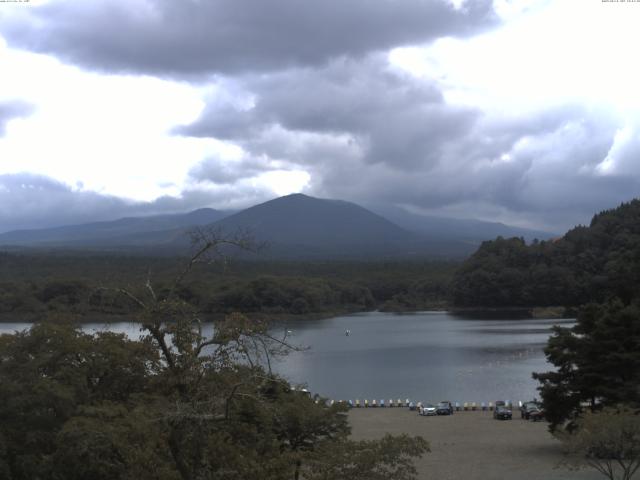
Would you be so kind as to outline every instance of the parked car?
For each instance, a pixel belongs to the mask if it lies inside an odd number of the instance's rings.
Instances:
[[[512,418],[512,412],[506,406],[502,405],[497,405],[493,413],[493,417],[494,419],[505,420],[511,420]]]
[[[534,410],[530,411],[529,415],[529,419],[535,422],[544,420],[544,413],[542,409],[543,408],[539,408]]]
[[[437,404],[436,413],[439,415],[452,415],[454,412],[454,408],[450,401],[443,401]]]
[[[536,401],[531,401],[529,402],[525,402],[520,409],[521,418],[526,420],[530,419],[531,414],[534,413],[536,415],[541,412],[541,408],[540,404]]]
[[[529,411],[529,420],[533,421],[534,422],[539,422],[543,420],[544,420],[544,412],[541,405],[538,405],[538,407]]]
[[[422,406],[420,411],[419,414],[423,416],[433,416],[437,415],[436,411],[436,407],[432,404],[426,404]]]

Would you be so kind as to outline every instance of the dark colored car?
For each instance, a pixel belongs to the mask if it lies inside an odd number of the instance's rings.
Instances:
[[[506,406],[502,405],[497,405],[493,413],[493,417],[494,419],[505,420],[511,420],[512,418],[512,412]]]
[[[539,403],[535,401],[531,401],[529,402],[525,402],[520,408],[521,418],[526,420],[530,419],[532,415],[537,417],[541,412],[541,407]]]
[[[438,403],[436,410],[437,415],[451,415],[454,413],[454,409],[452,404],[448,401],[443,401]]]
[[[529,414],[529,419],[535,422],[544,420],[544,413],[542,409],[538,408],[539,409],[532,410]]]

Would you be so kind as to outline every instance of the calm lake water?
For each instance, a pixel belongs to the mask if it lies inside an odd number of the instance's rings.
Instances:
[[[572,320],[522,319],[472,319],[441,312],[427,312],[400,314],[374,312],[342,316],[329,319],[289,322],[276,328],[292,330],[290,340],[296,345],[309,347],[307,351],[295,352],[273,364],[274,369],[294,383],[305,383],[312,392],[334,399],[370,399],[409,398],[415,401],[436,402],[440,400],[485,402],[499,400],[527,400],[536,396],[536,383],[531,377],[531,372],[550,370],[542,351],[549,336],[551,326],[558,323],[573,324]],[[85,324],[88,331],[107,328],[124,333],[135,339],[139,334],[138,325],[130,323],[118,323],[107,326],[100,324]],[[28,328],[28,324],[18,323],[0,323],[0,333]]]

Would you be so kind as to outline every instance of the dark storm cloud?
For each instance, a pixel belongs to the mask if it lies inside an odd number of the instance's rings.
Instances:
[[[361,60],[339,59],[319,68],[290,69],[282,72],[245,78],[241,84],[245,90],[245,97],[252,97],[254,105],[249,108],[235,107],[228,103],[227,97],[223,97],[220,104],[215,97],[204,113],[200,121],[185,131],[192,135],[225,137],[233,139],[246,137],[246,129],[251,126],[277,123],[288,130],[310,131],[335,133],[345,131],[366,131],[370,128],[362,122],[385,111],[413,110],[416,105],[443,103],[441,92],[431,82],[416,82],[403,75],[389,71],[386,59],[379,56],[371,56]]]
[[[228,96],[219,94],[211,98],[200,119],[193,124],[175,129],[178,134],[226,139],[242,146],[249,155],[296,164],[311,174],[311,181],[307,193],[330,198],[343,198],[365,203],[384,202],[424,209],[448,211],[460,217],[481,217],[562,231],[575,223],[587,221],[593,213],[638,195],[639,166],[628,160],[640,154],[640,140],[628,142],[618,149],[617,168],[606,174],[600,166],[614,145],[618,120],[577,105],[547,106],[526,114],[485,113],[448,104],[435,84],[425,79],[417,79],[392,70],[382,56],[375,55],[359,60],[335,60],[320,68],[294,69],[268,75],[243,77],[244,101],[228,102]]]
[[[5,134],[7,122],[14,118],[26,116],[32,113],[33,107],[28,103],[20,101],[9,101],[7,102],[0,102],[0,137]]]
[[[181,213],[207,206],[222,209],[235,209],[248,206],[271,198],[272,192],[249,186],[243,188],[226,186],[215,191],[202,190],[194,187],[185,189],[179,197],[163,196],[152,202],[140,202],[128,201],[118,197],[100,194],[95,192],[74,189],[68,185],[45,176],[26,173],[0,175],[0,232],[21,229],[40,228],[115,219],[127,216],[140,216],[167,213]]]
[[[359,61],[339,59],[324,67],[289,70],[275,74],[244,78],[245,97],[253,99],[251,106],[231,105],[226,96],[214,97],[195,124],[175,129],[176,133],[190,136],[211,137],[235,141],[253,154],[305,164],[316,164],[326,154],[316,155],[315,149],[334,151],[332,144],[345,141],[366,163],[388,163],[399,169],[426,168],[439,162],[443,144],[466,133],[473,124],[478,114],[476,110],[453,107],[446,104],[439,89],[431,82],[414,79],[391,69],[382,56],[371,56]],[[302,155],[299,146],[312,141],[314,148]],[[286,146],[287,141],[297,148],[298,157],[291,158],[291,148]]]
[[[415,171],[408,175],[391,168],[368,170],[365,176],[357,165],[351,165],[351,171],[331,172],[323,176],[322,189],[340,189],[339,194],[346,194],[354,186],[342,178],[359,178],[361,201],[379,200],[462,217],[481,218],[531,226],[562,232],[577,223],[587,223],[594,213],[636,197],[640,191],[640,166],[620,172],[604,173],[600,167],[607,157],[616,137],[615,122],[599,113],[573,107],[565,107],[528,115],[528,121],[482,118],[467,135],[452,140],[443,150],[443,155],[437,167],[428,171]],[[640,145],[634,148],[636,159],[640,153]],[[620,159],[628,158],[627,150]],[[625,143],[630,149],[634,144]]]
[[[273,170],[274,168],[269,162],[256,158],[249,157],[233,161],[218,159],[220,158],[208,158],[194,167],[189,173],[190,178],[199,181],[206,181],[220,185],[231,185],[235,184],[240,180],[253,177],[261,173]]]
[[[99,0],[91,2],[70,2],[56,1],[39,6],[31,6],[19,17],[0,23],[2,34],[12,46],[54,55],[66,61],[108,72],[134,72],[173,76],[272,70],[298,65],[317,65],[340,56],[359,57],[373,51],[383,51],[398,46],[422,43],[444,36],[467,36],[497,24],[491,0],[468,1],[462,9],[455,9],[445,0],[331,0],[315,1],[285,0],[212,0],[208,1],[142,0],[121,1]]]
[[[464,134],[447,139],[440,147],[439,162],[434,168],[403,172],[388,164],[376,169],[366,169],[357,163],[324,173],[318,188],[344,195],[356,188],[363,202],[379,199],[387,202],[452,213],[460,217],[478,217],[563,231],[577,223],[586,223],[595,212],[634,198],[640,193],[640,165],[624,161],[630,157],[629,149],[640,157],[640,145],[626,142],[617,163],[623,170],[604,173],[600,166],[609,153],[616,135],[616,122],[598,113],[571,106],[545,110],[519,119],[482,117]],[[347,178],[357,178],[357,182],[348,182]]]

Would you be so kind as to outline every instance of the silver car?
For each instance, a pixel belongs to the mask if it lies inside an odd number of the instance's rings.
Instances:
[[[419,412],[420,415],[425,416],[435,416],[437,415],[436,408],[433,404],[424,404]]]

